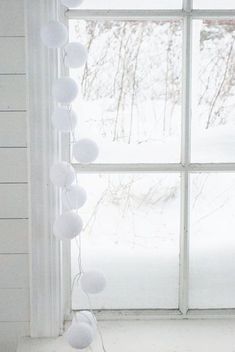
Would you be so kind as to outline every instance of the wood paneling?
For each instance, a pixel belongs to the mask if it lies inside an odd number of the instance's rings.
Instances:
[[[28,188],[27,185],[23,184],[0,184],[0,219],[3,218],[13,218],[18,219],[27,218],[28,216],[28,196],[27,192]]]
[[[26,147],[27,145],[27,133],[26,116],[26,112],[0,112],[0,147]]]
[[[8,288],[28,288],[29,284],[29,274],[28,263],[29,257],[28,259],[28,254],[0,254],[0,266],[4,270],[0,270],[0,289]]]
[[[24,24],[24,0],[1,0],[0,3],[0,36],[23,36],[25,35]]]
[[[12,219],[8,220],[3,219],[5,220],[0,220],[0,254],[26,253],[28,253],[28,220],[16,220]]]
[[[0,321],[11,322],[17,321],[18,322],[25,322],[29,321],[29,294],[28,289],[0,289]]]
[[[4,165],[5,166],[0,168],[0,183],[7,182],[27,182],[27,149],[23,148],[0,148],[0,165]]]
[[[0,61],[0,74],[20,74],[25,73],[25,38],[17,37],[0,37],[0,46],[1,50]]]
[[[26,76],[24,75],[0,75],[0,109],[1,111],[10,110],[26,110]]]

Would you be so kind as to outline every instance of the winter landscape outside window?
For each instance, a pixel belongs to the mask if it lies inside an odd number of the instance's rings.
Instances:
[[[194,10],[186,6],[182,11],[175,2],[175,17],[171,8],[168,15],[160,16],[155,9],[151,15],[139,9],[137,14],[125,14],[114,8],[111,15],[102,8],[90,15],[80,16],[79,11],[71,11],[69,23],[71,40],[85,44],[89,52],[87,65],[79,71],[70,71],[71,76],[81,83],[80,97],[72,107],[78,112],[79,120],[77,132],[79,137],[89,137],[97,141],[101,153],[93,166],[74,165],[78,171],[78,181],[88,192],[88,201],[80,212],[85,224],[83,235],[84,266],[89,269],[96,268],[101,269],[107,277],[108,286],[104,292],[92,299],[93,308],[100,310],[155,309],[178,310],[185,315],[189,309],[235,309],[235,209],[235,20],[219,11],[234,7],[231,2],[213,2],[196,0]],[[89,307],[89,303],[78,286],[74,289],[71,307],[75,310]],[[74,239],[71,248],[72,279],[77,272],[78,248]],[[212,16],[209,11],[212,7],[219,12]],[[196,11],[203,8],[199,15]]]

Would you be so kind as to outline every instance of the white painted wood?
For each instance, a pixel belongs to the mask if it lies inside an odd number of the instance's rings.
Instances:
[[[184,314],[181,313],[180,310],[168,309],[152,309],[148,310],[142,309],[144,310],[95,310],[93,311],[98,321],[134,321],[165,320],[173,320],[196,319],[206,319],[210,320],[227,319],[235,319],[235,309],[190,309]],[[66,323],[67,324],[71,323],[73,312],[71,312],[70,316]]]
[[[99,322],[100,329],[102,333],[106,352],[118,352],[122,351],[135,352],[157,352],[155,351],[164,352],[210,352],[208,351],[219,352],[223,351],[230,352],[234,352],[235,348],[234,336],[235,334],[235,320],[222,320],[218,321],[198,320],[189,321],[185,320],[177,321],[165,320],[153,321],[137,321],[134,320],[122,322],[118,321]],[[56,339],[35,339],[23,338],[16,352],[70,352],[74,351],[67,343],[63,337]],[[92,346],[92,351],[103,351],[98,333],[96,339]]]
[[[120,164],[94,164],[84,165],[76,163],[71,163],[77,172],[82,173],[134,173],[138,172],[143,173],[170,173],[187,172],[191,173],[208,172],[235,172],[235,163],[196,163],[184,165],[180,163],[178,164],[170,163],[172,164]]]
[[[41,26],[46,22],[58,18],[57,0],[25,0],[26,11],[27,45],[27,63],[28,91],[29,95],[28,104],[29,149],[30,211],[30,259],[31,325],[31,336],[36,337],[58,336],[63,328],[63,322],[61,296],[61,260],[60,243],[55,238],[52,232],[52,225],[58,209],[58,192],[51,183],[49,177],[50,166],[59,158],[59,146],[58,133],[52,128],[50,116],[55,104],[52,99],[52,83],[58,76],[58,57],[56,51],[46,49],[41,43],[39,36]]]
[[[189,213],[190,195],[189,186],[190,184],[188,171],[190,162],[191,146],[191,99],[192,89],[191,85],[192,71],[192,20],[190,16],[186,16],[184,19],[183,36],[183,74],[182,115],[182,125],[181,148],[181,161],[187,170],[181,173],[181,206],[180,237],[180,254],[179,277],[179,308],[182,314],[186,315],[188,308],[189,264]],[[192,0],[183,0],[183,9],[185,13],[190,14],[192,9]]]
[[[0,147],[26,147],[27,145],[27,133],[26,116],[26,112],[0,112]]]
[[[0,289],[0,323],[1,321],[8,322],[25,322],[29,321],[29,290],[27,289]]]
[[[17,348],[18,343],[20,339],[20,337],[29,335],[29,323],[24,323],[14,322],[10,323],[4,322],[0,322],[0,340],[1,352],[15,352]]]
[[[1,0],[0,3],[0,36],[24,36],[24,4],[23,0]]]
[[[26,110],[26,76],[24,75],[0,75],[0,109],[1,111],[10,110]]]
[[[1,50],[0,61],[0,74],[10,74],[25,73],[25,38],[21,37],[0,37],[0,46]]]
[[[99,18],[101,19],[105,17],[105,18],[110,20],[119,18],[123,20],[127,19],[142,20],[154,20],[173,18],[185,17],[189,16],[193,18],[201,18],[210,17],[214,18],[229,17],[231,18],[235,16],[235,10],[193,10],[189,12],[184,10],[185,9],[179,10],[87,10],[71,9],[66,12],[66,17],[70,19],[81,19],[93,20]]]
[[[25,66],[24,9],[24,0],[0,0],[0,7],[0,130],[0,182],[27,182],[27,168],[26,149],[5,149],[5,147],[27,147],[27,140],[26,113],[18,110],[26,110],[26,83]],[[28,220],[14,220],[9,218],[28,217],[27,185],[15,184],[0,184],[0,217],[9,219],[0,219],[0,336],[0,352],[15,352],[20,337],[29,335],[29,316],[29,288],[29,279],[28,254],[19,254],[28,252]]]
[[[12,219],[8,220],[4,219],[0,220],[0,254],[28,253],[28,220],[16,220]]]
[[[93,20],[98,18],[102,19],[103,18],[110,20],[115,19],[119,19],[123,20],[127,19],[144,20],[154,20],[157,18],[165,19],[169,18],[176,18],[181,17],[185,14],[180,10],[117,10],[81,10],[78,9],[74,10],[70,10],[65,13],[66,17],[70,19],[80,19]]]
[[[27,182],[27,149],[25,148],[0,148],[0,165],[3,167],[0,167],[0,183],[9,182],[15,183],[20,182]]]
[[[174,164],[176,163],[168,164],[163,164],[165,163],[159,164],[94,164],[84,165],[76,163],[73,163],[73,167],[75,168],[77,172],[82,173],[97,173],[101,172],[103,173],[116,172],[118,173],[135,172],[179,172],[184,171],[185,167],[181,164]]]
[[[0,184],[0,201],[1,199],[0,208],[0,218],[9,218],[20,219],[28,217],[28,188],[27,184]],[[35,204],[39,207],[41,205]]]
[[[0,271],[0,289],[11,288],[25,288],[29,287],[29,259],[28,254],[0,254],[0,267],[4,269]]]

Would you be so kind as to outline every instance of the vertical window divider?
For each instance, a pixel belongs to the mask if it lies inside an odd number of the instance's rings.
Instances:
[[[179,281],[179,309],[182,315],[186,316],[188,311],[189,283],[189,210],[190,202],[189,200],[190,196],[189,192],[190,180],[189,170],[190,160],[191,138],[190,124],[191,122],[191,113],[192,81],[191,83],[192,75],[192,19],[191,15],[192,7],[192,0],[183,0],[183,10],[184,14],[183,19],[183,66],[182,79],[183,85],[182,90],[183,94],[182,99],[182,120],[181,155],[181,163],[184,169],[181,173],[181,212],[180,235],[180,248]]]

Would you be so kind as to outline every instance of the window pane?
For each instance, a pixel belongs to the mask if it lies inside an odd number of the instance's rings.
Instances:
[[[190,229],[191,233],[190,238],[190,308],[235,308],[235,203],[235,174],[198,174],[191,176],[191,225]]]
[[[85,44],[89,49],[89,57],[87,66],[79,71],[71,69],[71,76],[81,82],[81,95],[73,105],[79,115],[78,133],[80,137],[91,137],[97,141],[100,147],[100,155],[96,162],[101,163],[129,163],[178,162],[180,158],[181,104],[181,79],[182,25],[181,21],[155,22],[141,21],[70,21],[70,32],[71,40],[77,40]]]
[[[84,220],[85,229],[82,235],[83,257],[83,266],[85,270],[97,268],[103,271],[107,279],[107,287],[104,292],[92,297],[93,309],[125,309],[178,308],[178,276],[179,254],[179,210],[180,206],[179,191],[180,180],[178,175],[170,174],[101,174],[78,175],[79,182],[89,191],[87,204],[81,209],[80,213]],[[75,286],[73,297],[73,309],[88,308],[87,297]],[[78,253],[76,242],[72,241],[72,275],[74,276],[78,271],[77,261]]]
[[[234,0],[194,0],[194,8],[199,9],[235,9],[235,4]]]
[[[198,162],[235,162],[235,35],[235,20],[229,20],[225,19],[220,21],[212,20],[198,20],[194,22],[193,74],[193,95],[194,99],[193,104],[192,139],[192,160]]]
[[[146,1],[140,0],[102,0],[96,1],[98,0],[85,0],[81,6],[81,9],[173,9],[182,8],[182,0],[144,0]]]

